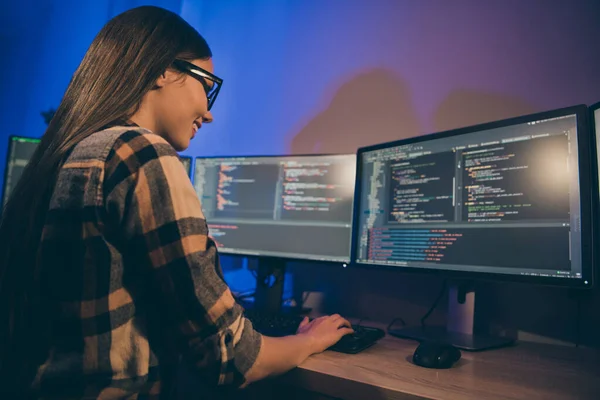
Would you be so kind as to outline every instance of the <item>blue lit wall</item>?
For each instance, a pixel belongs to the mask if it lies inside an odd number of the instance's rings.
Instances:
[[[223,92],[214,110],[215,123],[191,145],[190,153],[202,154],[340,152],[353,151],[360,145],[582,102],[598,100],[600,52],[596,51],[600,28],[593,1],[555,2],[539,1],[403,1],[399,0],[211,1],[183,1],[182,15],[205,35],[214,49],[216,70],[225,80]]]
[[[358,146],[578,103],[592,103],[600,100],[599,2],[590,0],[562,2],[506,0],[461,0],[450,2],[443,0],[253,0],[180,0],[146,1],[100,0],[85,2],[78,0],[22,0],[4,2],[0,16],[1,75],[4,79],[0,93],[0,160],[4,160],[8,134],[39,136],[45,131],[40,112],[58,104],[70,77],[96,33],[109,18],[126,9],[143,4],[160,5],[180,13],[205,36],[213,49],[216,74],[224,78],[224,86],[214,109],[215,123],[205,126],[185,154],[200,155],[353,152]],[[0,177],[5,164],[0,163]]]

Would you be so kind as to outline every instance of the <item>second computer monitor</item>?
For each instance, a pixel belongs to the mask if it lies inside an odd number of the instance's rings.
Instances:
[[[356,264],[387,266],[409,271],[435,272],[451,276],[484,276],[495,279],[528,280],[542,283],[587,287],[592,285],[591,232],[591,161],[586,108],[582,106],[529,116],[360,149],[358,155],[360,173],[357,182],[354,253]]]
[[[356,155],[314,155],[308,156],[198,158],[195,162],[194,185],[202,204],[211,235],[217,244],[221,253],[326,261],[346,263],[350,258],[352,209],[354,192]]]

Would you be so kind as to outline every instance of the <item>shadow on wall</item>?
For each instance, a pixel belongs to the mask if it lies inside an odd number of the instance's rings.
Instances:
[[[407,138],[417,135],[420,130],[417,116],[411,98],[410,90],[407,84],[395,74],[385,69],[376,69],[364,73],[343,84],[335,94],[327,109],[318,115],[299,131],[291,142],[291,154],[332,153],[354,153],[358,147],[373,144]]]
[[[538,112],[542,110],[535,106],[515,97],[502,94],[488,93],[467,89],[460,89],[452,92],[445,100],[441,102],[435,113],[433,123],[434,130],[437,132],[470,126]]]
[[[415,136],[420,130],[407,85],[386,70],[374,70],[358,76],[345,84],[337,91],[329,107],[303,128],[293,139],[292,153],[325,153],[354,152],[357,147]],[[339,312],[346,316],[389,323],[395,317],[403,317],[409,325],[417,324],[439,291],[442,277],[401,274],[394,271],[331,268],[327,266],[295,263],[291,269],[294,275],[294,295],[297,300],[302,299],[304,291],[324,293],[321,305],[324,313]],[[525,340],[574,343],[577,339],[576,302],[570,298],[566,290],[528,285],[479,282],[478,309],[484,313],[483,323],[497,333],[503,331],[511,335],[522,334]],[[432,120],[435,131],[448,130],[542,111],[539,107],[517,98],[499,94],[463,89],[452,92],[438,107]],[[592,314],[600,298],[597,291],[581,304],[580,344],[596,347],[600,345],[597,336],[599,319]],[[444,323],[446,308],[445,298],[431,318],[432,323]]]
[[[375,69],[356,76],[351,80],[343,84],[335,94],[328,107],[309,122],[297,133],[291,142],[291,154],[334,153],[354,153],[358,147],[414,137],[422,132],[408,84],[392,72],[384,69]],[[538,107],[516,97],[495,93],[487,93],[469,89],[460,89],[453,92],[441,102],[433,117],[434,133],[542,111]]]

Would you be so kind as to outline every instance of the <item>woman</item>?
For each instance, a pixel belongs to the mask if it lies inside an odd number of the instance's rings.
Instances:
[[[109,21],[94,40],[76,72],[40,144],[4,210],[0,236],[0,389],[13,398],[26,394],[31,398],[127,398],[138,393],[141,398],[167,398],[173,389],[174,373],[181,356],[205,382],[239,386],[292,369],[312,354],[328,348],[351,330],[349,323],[338,315],[302,322],[297,335],[281,338],[263,337],[254,330],[234,300],[221,275],[216,248],[209,236],[200,203],[175,152],[187,148],[197,129],[213,120],[209,110],[217,96],[221,80],[213,74],[212,54],[205,40],[178,15],[157,7],[140,7],[126,12]]]

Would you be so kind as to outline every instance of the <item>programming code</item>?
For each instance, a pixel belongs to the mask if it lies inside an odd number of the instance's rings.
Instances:
[[[210,233],[221,252],[236,254],[267,255],[348,262],[350,257],[350,239],[356,160],[355,156],[304,156],[225,158],[217,159],[195,159],[194,186],[202,203],[204,213],[207,219]]]
[[[245,165],[223,164],[218,167],[217,177],[218,176],[216,192],[216,208],[213,215],[217,218],[273,218],[275,201],[275,188],[271,182],[277,182],[279,171],[276,165]]]
[[[563,261],[569,257],[568,230],[560,227],[546,228],[502,228],[502,232],[492,229],[449,228],[423,229],[374,228],[369,231],[368,251],[369,260],[385,263],[406,265],[422,262],[461,266],[467,265],[506,268],[521,268],[525,266],[533,270],[544,270],[567,271],[570,267]],[[554,246],[548,246],[549,241]]]
[[[282,204],[281,218],[287,220],[305,220],[344,221],[351,214],[353,187],[352,179],[344,179],[344,175],[353,175],[355,170],[348,170],[347,165],[325,161],[305,163],[292,161],[281,164],[283,176],[281,199]]]
[[[462,153],[463,170],[464,200],[462,212],[463,218],[470,222],[477,222],[529,220],[568,220],[569,208],[568,144],[567,135],[541,137],[524,141],[493,145]]]
[[[454,216],[453,198],[454,184],[454,164],[455,156],[453,152],[444,152],[435,154],[426,155],[393,163],[390,165],[391,205],[388,218],[389,222],[408,223],[439,222],[445,222],[453,220]]]
[[[317,227],[309,225],[274,225],[266,223],[241,223],[229,224],[209,221],[208,226],[210,233],[221,253],[238,254],[286,256],[296,258],[347,262],[349,258],[350,246],[350,231],[348,227],[327,225]]]
[[[448,248],[451,247],[462,234],[460,233],[452,233],[445,229],[433,229],[427,230],[375,228],[371,228],[370,234],[368,255],[369,259],[376,260],[405,261],[418,261],[441,262]]]
[[[357,232],[356,262],[421,268],[448,269],[497,273],[538,275],[575,278],[581,276],[581,236],[577,123],[575,114],[460,134],[408,142],[390,143],[388,147],[381,145],[359,152],[361,168]]]
[[[364,214],[368,215],[366,223],[364,228],[370,228],[376,225],[380,217],[385,211],[382,207],[385,202],[381,200],[378,194],[385,186],[385,169],[386,163],[378,161],[374,161],[370,166],[372,170],[369,176],[369,182],[368,182],[370,189],[367,198],[368,204]]]

